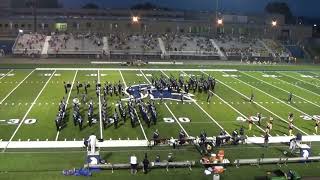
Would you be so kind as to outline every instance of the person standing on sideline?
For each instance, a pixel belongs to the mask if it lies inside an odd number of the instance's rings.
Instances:
[[[147,159],[147,155],[145,152],[145,156],[143,162],[143,170],[144,174],[147,174],[148,172],[149,164],[149,160]]]
[[[267,132],[266,132],[264,136],[264,147],[267,148],[268,148],[269,138],[269,136]]]
[[[130,158],[131,172],[131,174],[136,174],[137,172],[137,164],[138,166],[137,160],[137,158],[134,153]]]

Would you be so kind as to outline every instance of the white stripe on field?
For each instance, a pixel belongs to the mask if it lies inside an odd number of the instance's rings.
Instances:
[[[281,90],[287,93],[291,93],[290,92],[277,86],[276,86],[265,81],[255,77],[247,73],[243,72],[240,72],[248,76],[264,83],[276,88]],[[318,105],[306,99],[305,99],[302,97],[295,94],[293,95],[301,99],[302,99],[307,102],[309,102],[309,103],[318,107],[320,107],[320,105]]]
[[[255,101],[253,101],[253,103],[259,106],[270,113],[277,117],[281,120],[287,123],[289,122],[287,121],[271,111]],[[231,89],[244,97],[248,99],[250,99],[250,98],[238,91],[228,85],[217,79],[217,81]],[[305,135],[309,135],[307,133],[295,126],[293,126],[301,132],[305,134]],[[240,81],[249,86],[254,88],[256,88],[252,86],[236,78],[233,79],[237,79],[239,81]],[[276,98],[277,100],[281,102],[282,101]],[[261,91],[260,89],[257,90]],[[265,93],[264,91],[263,93]]]
[[[51,75],[49,79],[48,79],[46,83],[38,94],[36,98],[35,98],[33,102],[27,111],[24,116],[21,120],[18,126],[15,130],[13,134],[9,140],[7,144],[3,150],[3,152],[4,152],[14,137],[21,126],[25,120],[31,110],[36,103],[35,103],[38,99],[46,87],[49,82],[55,73],[57,71],[55,70]]]
[[[8,77],[6,76],[14,70],[10,70],[10,71],[5,74],[5,75],[0,78],[0,80],[1,80],[6,77]]]
[[[73,87],[73,86],[75,82],[76,77],[78,72],[78,70],[76,70],[74,77],[72,82],[71,87],[69,91],[69,92],[66,103],[66,108],[67,108],[70,97]],[[56,142],[58,140],[60,132],[60,129],[57,133],[55,140]]]
[[[227,105],[242,116],[244,118],[248,120],[248,118],[243,114],[231,105],[218,95],[219,94],[214,93],[216,97],[217,97]],[[265,132],[265,130],[264,130],[259,126],[255,123],[253,124],[261,130],[261,131]],[[201,73],[203,73],[208,76],[210,75],[204,72]],[[268,135],[271,136],[271,134]]]
[[[15,88],[10,92],[6,95],[7,96],[3,98],[0,103],[1,104],[16,90],[31,74],[35,71],[35,69],[29,73]]]
[[[102,111],[101,104],[101,89],[99,89],[99,95],[98,93],[99,97],[99,112],[100,126],[100,138],[103,139],[103,130],[102,125],[103,127],[102,122],[102,114],[101,109]],[[101,83],[100,78],[100,70],[98,70],[98,83]]]

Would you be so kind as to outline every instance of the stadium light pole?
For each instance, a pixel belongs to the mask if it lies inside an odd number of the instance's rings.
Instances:
[[[26,2],[26,6],[32,8],[32,12],[34,19],[33,18],[34,22],[34,26],[33,31],[36,32],[37,32],[37,12],[38,0],[27,0]]]

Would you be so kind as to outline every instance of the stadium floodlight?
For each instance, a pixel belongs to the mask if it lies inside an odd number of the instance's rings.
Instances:
[[[273,27],[277,26],[277,21],[275,20],[272,21],[272,25]]]
[[[223,24],[223,20],[222,19],[218,19],[217,22],[218,25],[222,25]]]
[[[133,24],[134,23],[138,23],[139,21],[139,17],[137,16],[133,16],[132,19]]]
[[[314,24],[314,27],[317,27],[317,24]]]

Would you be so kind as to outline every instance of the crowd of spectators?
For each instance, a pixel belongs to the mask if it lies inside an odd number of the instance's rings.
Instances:
[[[225,35],[220,35],[215,38],[215,40],[220,48],[220,50],[226,54],[228,56],[239,56],[244,57],[242,56],[249,57],[253,56],[258,57],[266,57],[270,56],[269,52],[267,50],[258,39],[245,37],[245,36],[234,37]]]
[[[44,44],[46,37],[45,35],[36,33],[30,33],[28,34],[19,34],[16,44],[14,48],[15,53],[18,54],[30,55],[33,54],[40,54]]]
[[[78,33],[72,34],[74,33],[53,33],[50,40],[49,41],[49,53],[55,53],[53,54],[64,53],[72,53],[77,52],[79,53],[87,51],[87,52],[94,51],[101,51],[103,47],[102,35],[95,33],[90,33],[84,34]]]
[[[115,50],[126,51],[130,52],[131,51],[139,52],[143,52],[150,51],[148,52],[160,51],[159,43],[157,37],[159,37],[155,34],[149,34],[137,35],[131,34],[120,33],[116,34],[110,34],[108,40],[110,50]]]
[[[216,54],[218,50],[214,47],[209,38],[197,36],[188,35],[170,34],[166,34],[162,36],[162,40],[164,41],[166,51],[177,52],[185,53],[200,54]]]
[[[276,57],[289,57],[290,52],[285,48],[279,44],[274,41],[275,40],[269,39],[263,39],[263,40],[268,47],[273,51]]]

